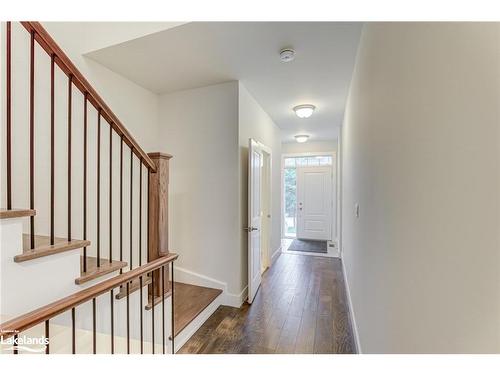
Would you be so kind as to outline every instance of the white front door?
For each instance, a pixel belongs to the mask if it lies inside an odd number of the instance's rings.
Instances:
[[[297,213],[298,219],[297,238],[302,239],[327,240],[331,240],[332,220],[332,167],[301,167],[297,168]]]
[[[262,234],[261,230],[262,212],[262,181],[263,159],[263,153],[258,143],[250,138],[249,143],[248,194],[248,212],[249,214],[247,232],[248,230],[248,302],[251,304],[261,283],[261,252]]]

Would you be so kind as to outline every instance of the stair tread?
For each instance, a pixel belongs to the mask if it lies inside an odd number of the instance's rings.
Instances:
[[[129,283],[129,294],[131,294],[136,291],[140,289],[140,279],[136,279]],[[116,299],[121,299],[126,297],[127,295],[126,286],[121,286],[120,288],[120,292],[116,295]],[[144,276],[142,284],[144,286],[151,284],[152,280],[151,277]]]
[[[176,282],[174,284],[174,317],[175,337],[212,303],[222,292],[223,290]]]
[[[36,215],[36,211],[31,209],[26,209],[16,208],[12,209],[0,208],[0,219],[16,218],[23,217],[27,217],[34,216]]]
[[[54,245],[50,245],[50,236],[35,235],[35,247],[31,250],[30,241],[30,234],[23,234],[23,253],[15,256],[14,259],[15,262],[22,262],[46,256],[90,246],[90,241],[86,240],[73,239],[69,241],[65,238],[54,237]]]
[[[112,260],[110,263],[108,259],[100,258],[100,265],[101,266],[97,267],[97,258],[95,257],[87,256],[87,270],[85,273],[83,270],[83,257],[81,257],[81,276],[74,280],[76,284],[79,285],[97,278],[119,270],[127,266],[127,262]]]

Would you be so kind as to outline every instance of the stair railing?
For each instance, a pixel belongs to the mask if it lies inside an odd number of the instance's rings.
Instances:
[[[113,186],[112,169],[113,135],[120,137],[120,179],[119,183],[120,197],[120,234],[119,238],[120,260],[123,261],[123,210],[124,198],[123,194],[124,145],[130,149],[130,229],[130,248],[129,269],[134,267],[132,216],[138,214],[132,204],[133,198],[133,178],[139,178],[139,213],[142,213],[143,167],[147,168],[149,183],[150,173],[156,173],[155,163],[139,145],[122,123],[78,69],[39,22],[20,22],[30,35],[29,90],[29,205],[31,210],[35,210],[35,176],[35,80],[35,45],[40,46],[50,58],[50,222],[50,245],[54,245],[55,240],[54,229],[56,195],[55,194],[55,159],[55,140],[56,134],[54,105],[55,101],[55,69],[60,69],[67,77],[67,155],[57,155],[57,158],[66,157],[67,161],[67,240],[72,241],[72,172],[72,126],[72,96],[73,88],[78,89],[84,97],[83,173],[83,241],[88,239],[87,223],[93,218],[87,217],[88,163],[87,111],[88,103],[97,110],[97,184],[96,188],[97,200],[97,237],[95,246],[97,251],[97,267],[101,266],[101,231],[105,225],[100,219],[102,208],[101,185],[101,177],[107,172],[109,173],[109,221],[108,226],[111,234],[113,225],[113,202],[112,198]],[[12,116],[12,81],[12,44],[11,22],[6,22],[6,28],[6,175],[6,199],[7,209],[12,209]],[[102,171],[101,160],[105,145],[101,145],[102,119],[109,124],[109,172]],[[29,218],[29,241],[31,250],[35,248],[35,229],[36,219],[34,215]],[[139,237],[139,247],[135,265],[142,265],[142,239]],[[87,248],[83,248],[82,272],[87,272]],[[113,235],[109,234],[109,263],[113,258]],[[134,158],[139,159],[139,171],[134,173]],[[142,236],[142,214],[139,214],[139,236]]]
[[[45,353],[50,354],[50,319],[54,318],[67,311],[71,311],[71,346],[73,355],[77,353],[75,320],[76,308],[88,302],[92,302],[92,352],[98,355],[96,321],[96,313],[97,307],[96,298],[101,295],[110,293],[110,310],[111,314],[110,325],[109,346],[111,355],[115,353],[115,337],[114,332],[115,326],[114,305],[115,301],[114,289],[125,285],[127,292],[126,315],[126,323],[127,355],[131,352],[130,320],[129,287],[133,282],[138,280],[141,285],[139,306],[137,307],[140,311],[140,353],[143,354],[144,334],[143,313],[144,305],[142,299],[142,282],[149,274],[154,285],[155,274],[160,274],[162,289],[164,288],[168,266],[171,263],[171,280],[173,286],[174,280],[174,261],[178,258],[177,254],[171,253],[167,256],[161,257],[148,263],[104,281],[35,310],[4,323],[0,325],[0,335],[3,342],[10,337],[14,336],[12,353],[18,355],[18,338],[21,333],[41,323],[45,323],[45,332],[44,337],[48,339],[48,343],[45,348]],[[171,353],[175,353],[174,334],[166,337],[165,297],[161,299],[161,321],[162,353],[166,354],[167,340],[170,340],[171,348]],[[155,305],[154,301],[150,301],[152,319],[151,320],[151,340],[152,354],[155,354]],[[171,288],[171,323],[170,332],[175,332],[174,321],[174,288]],[[164,289],[161,295],[165,295]]]
[[[67,191],[67,211],[64,216],[67,241],[74,240],[75,229],[81,229],[83,240],[89,240],[88,223],[96,222],[96,256],[97,267],[103,266],[101,257],[106,249],[102,249],[101,231],[109,231],[109,263],[118,255],[112,249],[119,247],[119,259],[123,264],[125,241],[129,242],[129,270],[125,273],[121,268],[119,275],[82,291],[0,325],[1,330],[16,330],[20,332],[45,320],[48,331],[50,318],[72,309],[73,331],[75,330],[74,317],[76,307],[88,301],[93,300],[94,340],[96,331],[95,322],[96,296],[108,292],[112,295],[111,308],[113,304],[113,289],[120,286],[119,298],[127,297],[127,308],[133,280],[137,279],[140,289],[142,304],[142,287],[148,285],[148,308],[154,311],[154,304],[164,304],[165,297],[171,292],[173,309],[173,262],[178,256],[168,251],[168,165],[171,155],[159,153],[146,153],[79,70],[39,22],[20,22],[29,35],[28,103],[27,130],[29,147],[29,205],[32,213],[29,219],[29,248],[34,250],[36,221],[33,211],[37,208],[36,195],[35,150],[39,142],[35,134],[35,115],[36,83],[39,78],[35,68],[35,56],[40,46],[50,59],[50,104],[47,129],[50,134],[50,178],[48,182],[50,193],[48,240],[50,245],[55,245],[56,187],[57,173],[56,160],[67,160],[67,180],[64,187]],[[13,131],[25,125],[17,120],[13,129],[13,109],[16,98],[13,94],[14,81],[13,68],[13,52],[17,48],[26,48],[13,43],[12,22],[6,22],[6,59],[5,63],[6,107],[6,200],[7,210],[13,210],[13,194],[20,194],[13,185],[13,135]],[[67,128],[66,155],[56,153],[56,116],[55,105],[57,97],[55,79],[59,69],[67,79],[67,90],[62,94],[67,96],[67,118],[63,123]],[[75,127],[73,116],[74,89],[80,91],[83,97],[83,135],[82,160],[75,160],[75,137],[71,130]],[[77,161],[82,161],[83,168],[82,205],[82,227],[76,228],[74,217],[79,218],[80,212],[71,205],[75,184],[72,180],[72,171]],[[89,105],[94,107],[97,115],[96,144],[97,157],[95,166],[88,163],[91,138],[89,134]],[[89,189],[96,189],[96,218],[90,218],[88,214]],[[113,136],[119,143],[119,181],[113,178],[113,155],[118,155],[118,151],[113,146]],[[147,263],[143,264],[143,209],[147,210],[145,228],[147,249],[144,257]],[[84,274],[89,268],[87,248],[83,246],[82,268]],[[101,178],[107,177],[109,173],[109,190],[103,200]],[[109,127],[109,146],[101,141],[104,125]],[[129,182],[125,181],[124,169],[129,152],[130,158]],[[102,168],[102,159],[109,150],[109,171]],[[96,171],[96,186],[89,186],[89,173]],[[119,185],[119,207],[113,206],[113,192],[117,193]],[[101,223],[101,212],[105,213],[109,211],[109,223]],[[118,212],[120,225],[113,226],[113,212]],[[124,223],[126,206],[129,206],[129,227]],[[119,227],[118,241],[113,241],[113,229]],[[124,185],[130,185],[129,197],[125,197]],[[147,169],[147,183],[143,181],[143,168]],[[133,226],[133,217],[138,217],[138,229]],[[172,263],[172,273],[169,278],[168,263]],[[108,198],[108,208],[101,204]],[[134,201],[134,190],[139,199]],[[145,193],[146,207],[142,202]],[[2,337],[7,337],[8,333],[2,332]],[[140,317],[142,325],[142,305]]]

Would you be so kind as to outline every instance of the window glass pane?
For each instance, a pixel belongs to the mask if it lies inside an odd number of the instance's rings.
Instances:
[[[331,165],[332,165],[332,157],[330,156],[321,156],[319,161],[320,165],[324,166]]]
[[[307,163],[308,166],[319,166],[319,161],[318,157],[312,156],[314,157],[308,157],[307,160],[308,160]]]
[[[296,180],[297,169],[289,168],[284,170],[284,187],[285,189],[284,193],[285,197],[284,218],[284,222],[285,236],[290,237],[295,237],[296,235]]]
[[[307,158],[305,157],[301,157],[297,158],[297,166],[307,166]]]
[[[308,166],[327,166],[332,165],[332,156],[309,156],[305,157],[285,157],[285,168],[292,168]]]

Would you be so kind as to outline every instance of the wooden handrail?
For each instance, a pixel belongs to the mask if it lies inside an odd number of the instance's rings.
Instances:
[[[98,111],[101,110],[101,115],[113,128],[120,136],[123,136],[125,142],[133,151],[137,156],[152,172],[156,172],[155,165],[148,155],[139,145],[125,127],[92,86],[78,69],[39,22],[32,22],[24,21],[20,23],[31,33],[34,32],[36,41],[50,56],[54,55],[55,62],[68,77],[72,76],[72,82],[83,94],[87,93],[87,97],[89,101]]]
[[[19,332],[26,330],[75,307],[126,283],[155,270],[177,259],[178,255],[174,253],[169,253],[168,255],[154,260],[132,270],[116,276],[79,292],[73,294],[30,312],[8,321],[0,325],[0,336],[5,339]]]

